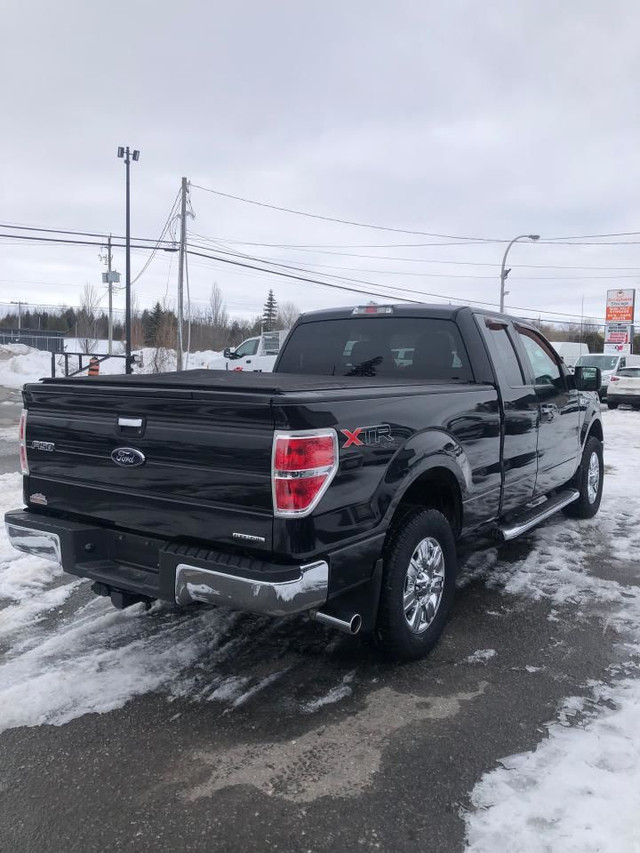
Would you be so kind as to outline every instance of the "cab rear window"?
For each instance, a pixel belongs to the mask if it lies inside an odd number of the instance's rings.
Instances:
[[[457,326],[452,321],[439,319],[386,317],[359,317],[304,323],[296,327],[289,337],[277,368],[277,373],[288,373],[339,376],[382,377],[443,382],[460,381],[469,382],[474,380],[468,357]]]

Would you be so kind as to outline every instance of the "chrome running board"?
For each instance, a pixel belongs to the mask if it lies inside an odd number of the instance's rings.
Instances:
[[[567,489],[531,509],[507,524],[498,525],[497,532],[504,541],[512,540],[535,526],[579,498],[579,492],[574,489]]]

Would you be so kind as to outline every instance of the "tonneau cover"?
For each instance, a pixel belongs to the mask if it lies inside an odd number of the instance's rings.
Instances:
[[[160,386],[169,386],[173,388],[206,389],[218,389],[231,391],[256,392],[276,395],[281,393],[294,392],[332,390],[430,384],[421,379],[401,379],[386,377],[335,377],[265,372],[224,371],[200,369],[157,374],[105,375],[94,377],[79,376],[73,377],[47,378],[40,381],[45,384],[87,384],[116,387],[131,385]]]

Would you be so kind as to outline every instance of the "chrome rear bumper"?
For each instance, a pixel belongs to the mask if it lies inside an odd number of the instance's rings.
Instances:
[[[321,560],[300,566],[268,563],[246,557],[178,545],[150,537],[122,532],[17,509],[4,515],[9,541],[17,550],[60,563],[66,572],[97,581],[106,590],[129,593],[148,599],[174,600],[180,605],[200,602],[278,616],[318,609],[326,603],[328,596],[329,572],[328,561]]]
[[[293,580],[280,582],[260,580],[233,575],[181,563],[176,567],[175,584],[175,599],[178,604],[183,605],[196,601],[277,616],[296,613],[320,607],[326,602],[328,591],[328,565],[324,560],[300,567],[299,576]]]
[[[28,554],[56,562],[61,565],[62,560],[60,538],[57,534],[20,526],[7,521],[5,525],[10,543],[16,549]]]

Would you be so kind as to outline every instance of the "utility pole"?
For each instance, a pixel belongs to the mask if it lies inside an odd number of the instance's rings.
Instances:
[[[186,245],[186,225],[188,182],[186,177],[183,177],[181,183],[181,209],[180,218],[181,222],[180,233],[178,274],[178,294],[177,317],[177,359],[176,370],[181,371],[183,367],[183,332],[184,310],[184,295],[183,291],[184,281],[184,269]]]
[[[107,265],[108,287],[108,354],[112,355],[113,333],[113,285],[111,273],[112,273],[111,234],[110,234],[108,239],[107,250]]]
[[[126,356],[125,363],[125,369],[128,374],[132,373],[131,340],[131,276],[130,253],[130,160],[138,161],[140,154],[139,150],[130,151],[128,147],[118,147],[118,157],[124,159],[126,171],[126,197],[125,202],[126,206],[125,261],[125,352]]]
[[[16,301],[12,300],[11,303],[12,304],[18,305],[18,330],[20,331],[22,327],[22,306],[27,304],[29,304],[21,301]]]
[[[99,256],[102,261],[107,265],[107,272],[102,274],[102,282],[108,284],[108,353],[112,355],[113,337],[113,285],[120,282],[120,276],[119,272],[112,270],[112,251],[111,253],[112,238],[110,234],[107,243],[107,250],[106,255]]]

